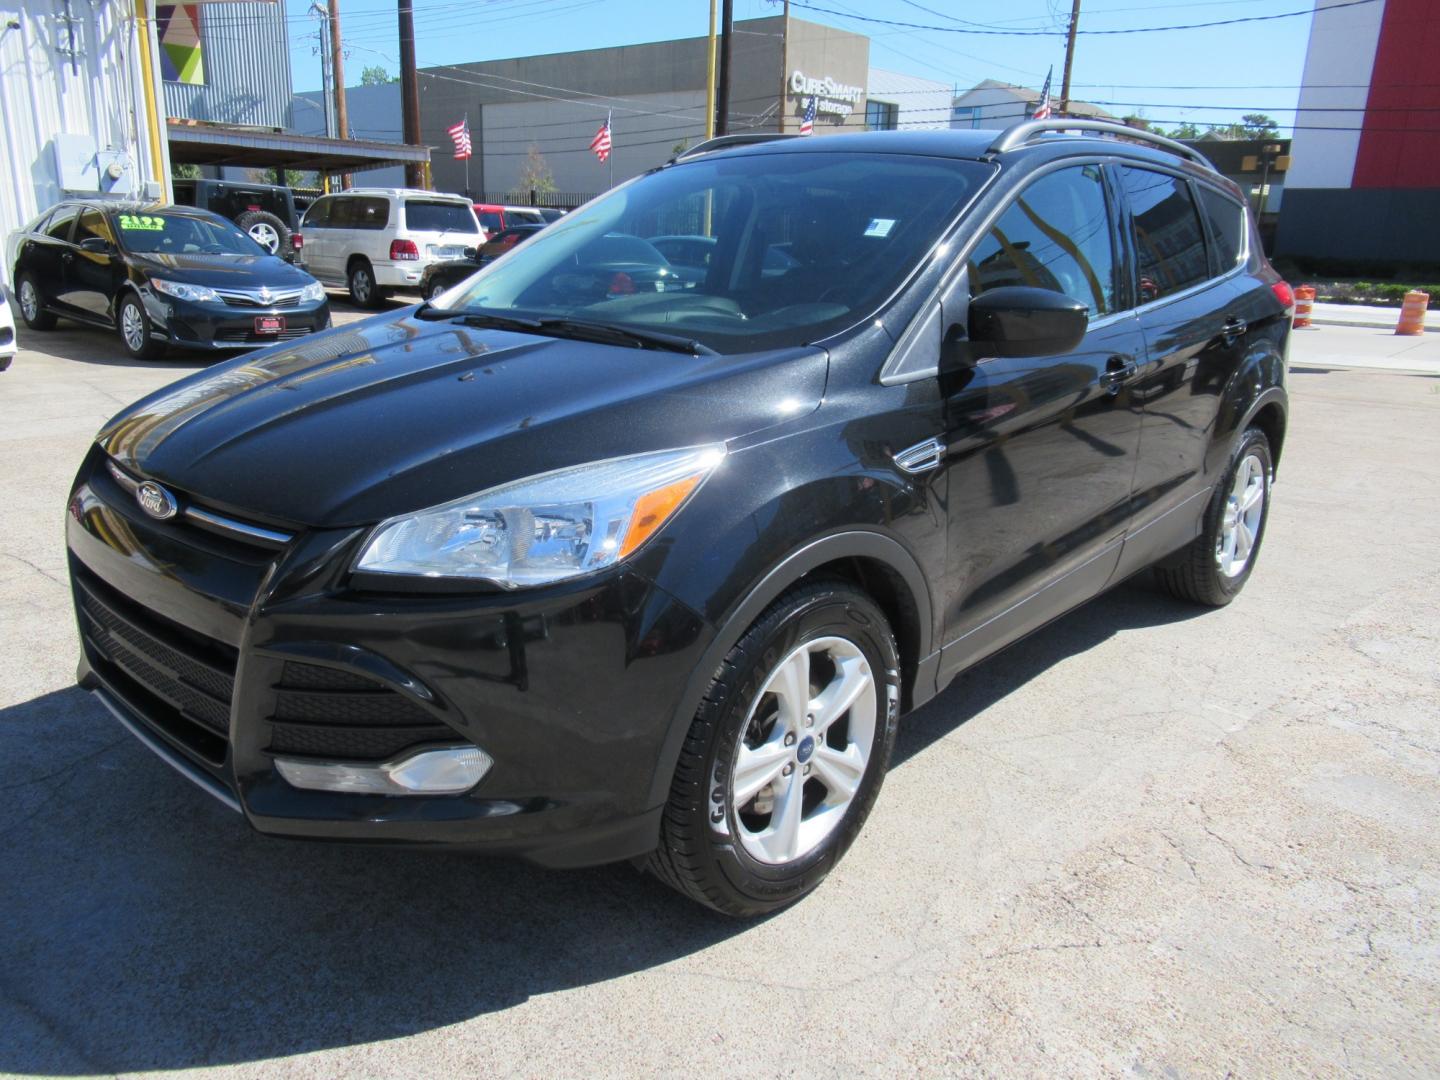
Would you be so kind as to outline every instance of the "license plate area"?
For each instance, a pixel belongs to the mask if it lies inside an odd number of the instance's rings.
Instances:
[[[278,334],[286,329],[286,317],[277,315],[255,316],[254,323],[254,332],[258,335],[274,335]]]

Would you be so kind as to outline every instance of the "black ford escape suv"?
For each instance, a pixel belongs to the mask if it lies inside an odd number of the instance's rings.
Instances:
[[[1181,599],[1225,605],[1253,573],[1287,422],[1286,351],[1293,297],[1262,255],[1241,193],[1184,146],[1095,121],[1029,121],[1009,130],[716,139],[573,212],[442,298],[206,370],[143,399],[103,428],[69,499],[68,546],[83,652],[78,678],[151,749],[269,835],[464,845],[563,867],[632,859],[693,899],[739,916],[774,910],[815,888],[855,838],[882,784],[899,719],[982,658],[1148,566]],[[712,237],[703,275],[635,280],[603,258],[615,238]]]

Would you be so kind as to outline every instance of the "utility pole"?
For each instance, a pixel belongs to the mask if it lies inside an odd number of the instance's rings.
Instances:
[[[320,20],[318,52],[321,60],[322,76],[322,103],[326,137],[334,137],[336,133],[334,119],[332,90],[333,86],[331,62],[332,54],[330,43],[330,27],[326,10],[316,0],[307,11]]]
[[[1081,0],[1073,0],[1071,15],[1068,28],[1065,60],[1063,71],[1059,113],[1063,115],[1068,112],[1069,105],[1072,69]]]
[[[705,136],[707,140],[715,135],[716,91],[716,0],[710,0],[709,11],[709,27],[707,51],[707,83]]]
[[[417,145],[421,144],[418,80],[416,65],[412,0],[398,0],[398,15],[402,104],[403,139],[406,144]],[[420,163],[406,163],[406,185],[413,188],[421,187],[425,184],[424,168]]]
[[[346,140],[350,134],[346,101],[346,90],[343,69],[343,58],[339,4],[339,0],[328,0],[328,13],[331,55],[331,74],[334,90],[334,107],[338,137]],[[347,189],[351,187],[351,178],[349,174],[341,174],[341,187]]]
[[[728,133],[728,118],[730,99],[731,58],[733,34],[733,0],[722,0],[722,33],[720,45],[720,54],[715,135],[724,135]]]
[[[784,134],[787,120],[787,99],[789,91],[788,58],[788,35],[790,0],[784,0],[783,4],[781,46],[781,83],[778,110],[778,132]]]

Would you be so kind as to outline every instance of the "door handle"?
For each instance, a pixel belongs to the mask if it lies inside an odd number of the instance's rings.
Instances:
[[[1221,336],[1227,346],[1233,345],[1236,339],[1244,335],[1249,327],[1246,320],[1238,316],[1230,316],[1226,318]]]
[[[66,251],[62,253],[61,257],[63,262],[72,262],[74,258],[73,252]]]
[[[1114,355],[1107,360],[1106,370],[1100,377],[1100,383],[1111,396],[1118,395],[1123,384],[1135,376],[1138,371],[1138,366],[1133,356],[1125,355]]]

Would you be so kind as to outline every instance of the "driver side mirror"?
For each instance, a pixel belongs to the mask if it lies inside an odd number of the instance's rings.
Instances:
[[[1084,304],[1062,293],[1030,286],[1005,286],[987,290],[969,301],[966,327],[952,323],[942,340],[941,363],[943,370],[972,365],[982,359],[1053,356],[1071,352],[1083,341],[1088,324],[1088,309]]]
[[[110,241],[100,237],[91,236],[83,238],[79,244],[79,248],[83,251],[94,254],[113,254],[116,248]]]
[[[478,249],[472,246],[468,246],[463,249],[463,257],[472,261],[476,259],[478,254]]]

